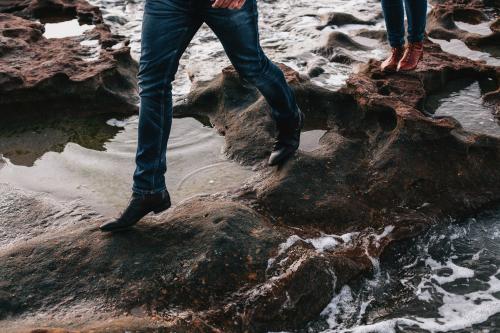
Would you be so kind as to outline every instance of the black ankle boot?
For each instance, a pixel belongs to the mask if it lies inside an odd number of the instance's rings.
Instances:
[[[303,127],[305,116],[299,109],[299,118],[297,123],[293,126],[289,124],[277,124],[277,134],[275,143],[272,151],[268,161],[268,165],[272,166],[280,164],[293,155],[298,148],[300,143],[300,138],[301,130]]]
[[[104,224],[99,227],[101,231],[109,232],[123,230],[133,226],[141,219],[150,212],[159,213],[169,208],[171,204],[169,193],[165,190],[164,192],[147,195],[133,194],[126,209],[118,219]]]

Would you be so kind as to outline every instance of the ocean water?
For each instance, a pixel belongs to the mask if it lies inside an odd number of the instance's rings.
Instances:
[[[426,233],[414,239],[398,244],[385,253],[373,277],[364,280],[352,287],[343,286],[318,319],[310,324],[307,332],[319,332],[328,333],[341,332],[364,333],[427,332],[473,332],[490,333],[500,332],[500,210],[498,208],[461,221],[452,221],[432,228]]]

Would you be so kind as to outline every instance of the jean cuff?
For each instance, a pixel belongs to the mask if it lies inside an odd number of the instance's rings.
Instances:
[[[139,189],[134,186],[133,185],[132,190],[134,194],[143,195],[150,195],[159,193],[167,191],[165,185],[164,187],[152,190],[145,190]]]
[[[408,36],[408,42],[411,43],[415,43],[422,42],[424,38],[424,36],[422,35],[420,36]]]

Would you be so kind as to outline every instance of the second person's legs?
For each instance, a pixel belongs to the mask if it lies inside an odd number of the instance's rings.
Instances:
[[[388,40],[391,47],[396,48],[402,47],[405,43],[404,36],[405,38],[404,21],[404,11],[403,0],[382,0],[382,7],[388,36]]]
[[[408,27],[408,42],[411,43],[422,42],[424,38],[426,24],[427,10],[427,0],[405,0],[405,7],[407,19]]]

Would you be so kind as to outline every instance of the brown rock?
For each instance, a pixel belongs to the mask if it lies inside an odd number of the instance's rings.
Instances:
[[[116,112],[128,114],[137,112],[137,93],[136,84],[137,64],[131,59],[127,42],[123,37],[112,35],[108,27],[100,23],[100,15],[91,10],[92,16],[91,22],[98,23],[92,30],[85,32],[82,36],[48,39],[43,36],[44,28],[41,24],[9,14],[0,14],[0,99],[1,117],[5,119],[36,115],[42,118],[53,112],[70,112],[74,114],[79,112],[106,113]],[[46,7],[48,12],[54,2],[50,1],[42,2],[21,2],[29,5],[14,8],[23,8],[20,13],[28,17],[36,15]],[[77,17],[87,17],[83,1],[75,2],[55,2],[59,4],[73,3]],[[80,43],[84,41],[94,41],[96,50],[92,51],[89,47]],[[8,8],[3,7],[3,11],[14,11],[12,7]]]

